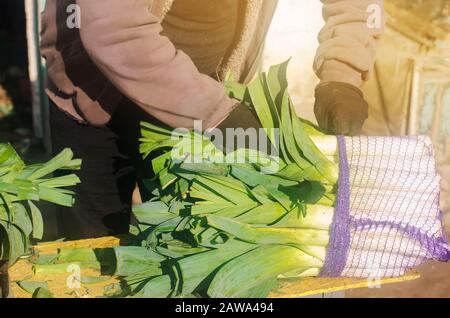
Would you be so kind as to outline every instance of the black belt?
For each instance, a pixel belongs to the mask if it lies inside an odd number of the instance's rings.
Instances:
[[[68,94],[60,90],[52,81],[48,76],[47,78],[47,83],[46,81],[47,86],[55,96],[59,97],[63,99],[70,99],[72,102],[73,107],[78,116],[82,118],[85,123],[89,122],[88,121],[85,117],[76,100],[77,95],[76,92],[71,94]]]

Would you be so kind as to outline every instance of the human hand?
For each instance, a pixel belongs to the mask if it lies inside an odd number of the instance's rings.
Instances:
[[[368,117],[368,104],[365,100],[362,91],[354,86],[349,84],[337,82],[330,82],[319,85],[316,89],[315,93],[316,99],[314,111],[320,127],[327,133],[331,134],[353,136],[359,134],[365,121]]]

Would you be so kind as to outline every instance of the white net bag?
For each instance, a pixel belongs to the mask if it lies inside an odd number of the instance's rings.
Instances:
[[[426,137],[359,137],[349,138],[339,137],[340,151],[340,175],[338,201],[331,233],[330,245],[322,275],[328,277],[394,277],[403,275],[407,270],[415,267],[430,259],[445,261],[450,259],[449,247],[442,227],[441,212],[439,208],[440,179],[436,169],[434,153],[431,141]]]

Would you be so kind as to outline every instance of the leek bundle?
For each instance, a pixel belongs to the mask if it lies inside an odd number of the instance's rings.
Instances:
[[[255,110],[261,123],[278,155],[268,154],[250,149],[239,149],[228,154],[216,147],[211,139],[197,132],[173,131],[146,123],[142,124],[142,155],[159,154],[152,162],[156,178],[147,182],[155,197],[149,202],[134,207],[133,212],[139,224],[130,230],[135,236],[135,246],[114,248],[115,260],[115,274],[123,279],[123,283],[108,289],[108,295],[138,297],[266,297],[276,285],[278,279],[314,276],[384,277],[400,275],[427,259],[449,260],[448,246],[444,238],[435,199],[439,192],[439,184],[429,143],[423,138],[378,138],[364,137],[350,138],[327,136],[311,123],[296,116],[288,91],[286,76],[287,63],[273,67],[246,86],[229,81],[225,84],[230,95]],[[112,260],[99,258],[99,251],[85,250],[63,251],[55,266],[69,262],[101,264]]]
[[[47,176],[59,169],[80,169],[81,160],[73,160],[73,153],[67,149],[45,164],[36,164],[27,166],[22,160],[10,144],[0,144],[0,260],[9,261],[11,265],[21,256],[28,252],[30,244],[30,239],[41,239],[43,235],[43,222],[41,212],[33,202],[40,201],[45,201],[64,206],[72,206],[74,202],[73,197],[74,193],[63,188],[76,185],[80,181],[76,175],[70,175],[51,179]]]

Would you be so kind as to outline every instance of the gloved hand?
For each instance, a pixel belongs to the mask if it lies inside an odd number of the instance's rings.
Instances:
[[[258,119],[256,112],[253,108],[247,106],[242,104],[238,105],[231,113],[217,128],[224,132],[226,128],[235,128],[233,129],[242,128],[245,130],[249,128],[253,128],[257,129],[262,128],[262,126]]]
[[[260,144],[260,135],[259,133],[262,126],[257,116],[256,111],[252,108],[242,104],[235,108],[227,118],[217,127],[222,133],[224,137],[224,144],[222,149],[227,149],[227,151],[233,151],[237,149],[237,143],[235,142],[234,146],[231,150],[228,146],[232,143],[227,143],[226,132],[226,128],[231,128],[236,129],[241,128],[245,131],[250,128],[255,128],[257,135],[257,141],[254,142],[258,145],[255,150],[259,150],[265,152],[270,150],[271,144],[267,136],[265,134],[266,141],[265,139],[266,148],[258,149]],[[247,139],[246,141],[245,148],[255,148]]]
[[[330,82],[319,85],[316,89],[315,93],[316,99],[314,111],[320,127],[327,133],[337,135],[341,135],[354,136],[359,134],[365,121],[368,117],[368,105],[364,98],[363,94],[360,89],[350,84],[335,82]]]

